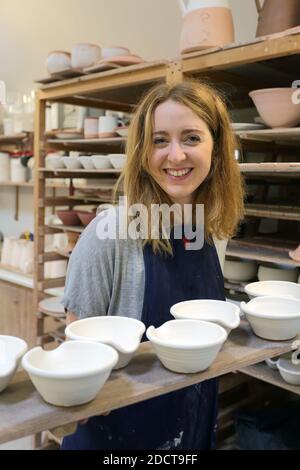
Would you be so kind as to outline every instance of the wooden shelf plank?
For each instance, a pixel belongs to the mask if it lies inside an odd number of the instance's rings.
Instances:
[[[5,143],[18,143],[23,140],[27,139],[29,137],[28,133],[24,133],[26,132],[12,135],[0,135],[0,144]]]
[[[247,322],[242,321],[241,326],[232,332],[215,361],[209,369],[201,373],[191,374],[180,374],[174,373],[164,368],[156,356],[149,342],[143,343],[128,366],[118,371],[113,371],[110,377],[93,402],[83,405],[69,408],[57,407],[45,403],[33,386],[27,375],[23,372],[19,372],[8,388],[0,394],[0,443],[16,439],[93,416],[171,392],[208,379],[226,374],[275,356],[282,354],[291,350],[291,341],[274,342],[266,341],[255,336],[252,332]]]
[[[235,134],[239,136],[243,140],[253,140],[266,141],[273,142],[284,141],[293,145],[300,144],[300,127],[295,127],[293,128],[281,128],[267,129],[248,131],[236,131]]]
[[[275,263],[289,266],[300,267],[300,262],[295,261],[289,257],[288,253],[291,248],[282,247],[282,248],[266,244],[264,244],[263,240],[246,240],[239,239],[235,240],[230,240],[226,251],[226,255],[232,257],[258,261]]]
[[[239,166],[241,172],[246,176],[264,176],[281,177],[296,178],[300,178],[300,163],[294,162],[289,163],[281,162],[279,163],[274,162],[270,163],[240,163]]]
[[[110,169],[99,170],[95,169],[91,170],[79,169],[73,170],[65,169],[61,169],[53,170],[46,168],[40,168],[38,171],[46,177],[53,178],[63,178],[61,177],[70,178],[100,178],[117,177],[121,174],[121,170],[112,168]],[[89,190],[89,187],[85,188]]]
[[[92,139],[47,139],[47,143],[54,144],[63,145],[67,146],[69,144],[76,144],[97,145],[101,145],[122,144],[126,142],[126,139],[122,137],[113,137],[115,138],[110,138],[102,139],[98,138]]]
[[[239,369],[239,372],[276,386],[294,393],[300,396],[300,386],[297,386],[289,384],[283,380],[278,370],[273,370],[264,363],[259,363],[254,365],[248,366],[245,368]]]
[[[85,227],[81,226],[70,226],[54,224],[48,224],[47,227],[51,229],[54,229],[64,231],[69,231],[78,233],[82,233]]]
[[[278,219],[281,220],[300,221],[300,207],[298,207],[270,204],[246,204],[245,209],[245,215],[251,217],[258,217]]]

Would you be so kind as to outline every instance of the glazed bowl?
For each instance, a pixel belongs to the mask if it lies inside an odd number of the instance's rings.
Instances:
[[[238,327],[240,322],[240,309],[232,303],[218,300],[200,299],[202,300],[194,300],[181,302],[176,304],[171,307],[170,312],[174,317],[176,319],[181,319],[202,320],[212,322],[217,324],[224,328],[228,335],[231,331],[231,330]]]
[[[80,162],[84,169],[91,170],[91,169],[95,169],[95,166],[92,160],[92,157],[88,156],[79,156],[78,158]]]
[[[73,68],[83,68],[88,67],[93,65],[101,59],[101,49],[98,45],[86,43],[80,43],[73,45],[72,50],[71,63]]]
[[[224,276],[227,280],[235,283],[238,282],[243,282],[251,280],[255,278],[257,273],[257,264],[255,261],[237,260],[226,259],[224,267]]]
[[[110,154],[109,157],[110,161],[112,165],[115,169],[121,169],[125,166],[126,160],[126,155],[124,154]]]
[[[46,61],[46,68],[49,74],[53,74],[57,73],[62,70],[65,69],[71,68],[71,55],[69,52],[63,51],[53,51],[48,54]]]
[[[118,352],[119,358],[118,362],[113,369],[118,369],[127,365],[138,348],[145,329],[145,325],[141,321],[127,317],[119,316],[98,316],[83,319],[73,322],[66,327],[65,333],[67,338],[73,340],[87,340],[104,343],[112,347]]]
[[[62,160],[66,167],[66,168],[71,169],[81,169],[82,167],[79,157],[72,157],[68,156],[66,157],[62,157]]]
[[[292,266],[270,266],[261,264],[258,269],[257,275],[258,281],[285,281],[289,282],[296,283],[298,278],[299,273],[297,268]]]
[[[18,367],[22,357],[26,352],[28,347],[26,342],[20,338],[12,336],[6,335],[0,335],[0,392],[4,390],[8,385],[14,376]]]
[[[103,155],[94,155],[90,158],[92,158],[92,161],[96,169],[108,169],[112,168],[112,166],[110,160],[107,156]]]
[[[263,296],[265,297],[257,297],[251,300],[246,304],[245,302],[241,302],[240,307],[244,312],[249,323],[252,329],[256,335],[264,339],[277,341],[282,340],[288,340],[294,338],[300,331],[300,300],[287,297]]]
[[[183,320],[182,319],[168,321],[158,328],[151,326],[147,329],[146,335],[151,342],[155,352],[162,363],[169,370],[180,373],[193,373],[200,372],[208,368],[212,364],[226,339],[227,335],[226,330],[217,324],[198,320]]]
[[[258,282],[255,282],[245,285],[245,291],[250,299],[261,296],[286,296],[295,298],[300,300],[300,285],[296,283],[289,282],[283,281],[262,281]]]
[[[96,212],[80,211],[76,211],[79,218],[81,222],[84,226],[87,226],[96,216]]]
[[[296,127],[300,122],[300,108],[299,104],[293,104],[293,95],[296,91],[295,88],[269,88],[265,89],[255,90],[249,93],[255,105],[257,110],[261,117],[268,126],[273,128],[280,127]]]
[[[68,210],[64,211],[62,210],[58,210],[60,211],[56,211],[56,214],[59,218],[62,221],[63,225],[70,226],[80,226],[81,224],[81,222],[75,210]]]
[[[79,405],[90,401],[94,399],[108,378],[112,369],[118,360],[118,355],[114,349],[106,345],[94,342],[84,341],[66,341],[55,349],[50,351],[45,351],[40,347],[36,347],[27,352],[22,359],[22,366],[28,373],[32,382],[45,401],[56,406],[70,406]]]
[[[290,360],[282,358],[280,358],[277,363],[277,367],[282,378],[288,383],[292,385],[296,385],[300,386],[300,364],[295,364]]]

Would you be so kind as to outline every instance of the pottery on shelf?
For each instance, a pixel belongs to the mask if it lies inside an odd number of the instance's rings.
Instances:
[[[227,338],[227,334],[224,328],[214,323],[198,320],[185,320],[181,319],[168,321],[158,328],[151,326],[147,329],[146,335],[153,347],[155,352],[162,363],[169,370],[180,373],[193,373],[200,372],[207,369],[215,360],[223,344]]]
[[[102,47],[102,51],[101,55],[102,59],[107,59],[112,58],[116,56],[125,56],[130,55],[130,51],[128,48],[121,46],[104,46],[106,47]]]
[[[274,281],[262,281],[250,283],[245,286],[245,291],[250,299],[257,297],[266,296],[286,296],[295,298],[300,300],[300,285],[296,283],[284,281]]]
[[[294,260],[298,262],[300,262],[300,245],[293,251],[289,251],[289,256]]]
[[[272,128],[283,127],[296,127],[300,122],[300,105],[293,101],[293,96],[296,90],[297,89],[291,87],[289,88],[271,88],[255,90],[250,92],[249,95],[252,99],[258,112],[267,125]]]
[[[27,352],[22,359],[22,366],[28,373],[33,384],[44,400],[49,403],[58,406],[70,406],[79,405],[90,401],[94,399],[108,378],[112,369],[118,361],[118,355],[114,349],[107,345],[89,341],[66,341],[55,349],[50,351],[45,351],[40,347],[36,347]]]
[[[181,9],[183,17],[183,21],[180,44],[180,52],[183,54],[199,50],[223,45],[234,42],[234,27],[232,14],[228,0],[177,0]]]
[[[98,45],[86,43],[80,43],[73,45],[72,50],[71,62],[73,68],[83,68],[88,67],[93,65],[101,59],[101,49]]]
[[[226,259],[224,267],[224,277],[229,281],[235,283],[249,281],[256,278],[257,270],[257,264],[255,261],[243,260],[236,260]]]
[[[275,265],[271,266],[262,264],[260,264],[257,273],[257,277],[259,281],[285,281],[289,282],[296,283],[299,275],[297,267],[291,266],[279,266]]]
[[[269,340],[279,341],[280,340],[288,340],[294,338],[300,331],[300,300],[286,297],[270,296],[265,296],[263,297],[257,297],[251,300],[247,303],[241,302],[240,306],[245,314],[248,321],[255,334],[260,337]]]
[[[256,37],[268,35],[280,32],[300,25],[300,5],[299,0],[284,0],[284,6],[282,0],[256,0],[256,4],[259,16],[258,19],[258,24],[256,33]]]
[[[139,320],[127,317],[119,316],[112,316],[101,316],[86,318],[73,322],[67,326],[65,333],[67,338],[73,340],[88,340],[103,343],[109,345],[118,352],[119,358],[118,362],[114,365],[114,369],[118,369],[126,366],[129,362],[138,348],[146,326]]]
[[[22,339],[17,337],[5,335],[0,335],[0,392],[4,390],[8,386],[14,375],[18,367],[22,357],[27,350],[27,343]]]
[[[53,74],[57,73],[62,70],[66,69],[71,68],[71,55],[69,52],[63,51],[53,51],[48,54],[46,61],[46,68],[49,74]]]

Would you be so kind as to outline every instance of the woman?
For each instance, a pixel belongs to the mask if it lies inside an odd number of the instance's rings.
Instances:
[[[243,192],[239,170],[233,156],[236,145],[227,110],[222,100],[212,88],[201,83],[187,81],[176,85],[159,84],[147,94],[139,106],[132,120],[127,145],[127,163],[121,178],[129,207],[140,202],[150,211],[152,204],[177,204],[182,208],[187,204],[192,204],[193,210],[192,225],[195,229],[201,223],[195,217],[197,204],[204,204],[204,225],[205,241],[200,249],[187,249],[186,240],[174,237],[174,226],[169,239],[163,238],[167,231],[165,223],[160,217],[158,238],[147,234],[145,239],[99,239],[97,233],[98,217],[84,231],[70,259],[63,303],[68,312],[67,322],[83,317],[101,315],[121,315],[140,319],[147,326],[159,326],[172,318],[169,310],[172,304],[185,300],[206,298],[224,300],[223,278],[213,238],[221,239],[231,237],[243,213]],[[212,449],[215,444],[217,405],[217,380],[213,379],[172,393],[113,411],[109,415],[90,418],[86,424],[80,424],[74,434],[64,438],[62,449]],[[116,215],[125,209],[117,206],[104,214],[110,224],[116,224]]]

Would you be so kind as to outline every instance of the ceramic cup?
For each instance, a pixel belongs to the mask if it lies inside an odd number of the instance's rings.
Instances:
[[[83,68],[88,67],[93,65],[101,59],[101,49],[98,45],[86,43],[81,43],[73,45],[72,50],[71,63],[73,68]]]
[[[84,119],[84,137],[87,138],[97,138],[98,136],[98,118],[96,117],[88,117]]]
[[[103,137],[103,138],[112,136],[115,132],[115,128],[117,127],[117,117],[115,116],[100,116],[99,118],[99,122],[98,133],[99,137]]]

